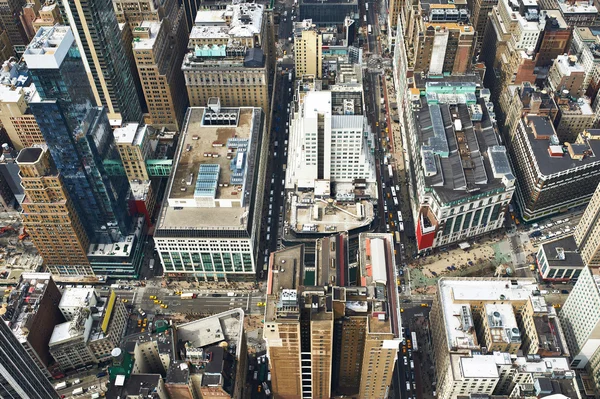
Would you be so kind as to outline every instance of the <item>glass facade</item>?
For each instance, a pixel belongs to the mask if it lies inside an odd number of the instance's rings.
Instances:
[[[102,105],[108,108],[108,112],[120,113],[124,121],[131,122],[140,122],[142,118],[142,111],[141,104],[133,74],[133,65],[127,55],[111,0],[63,0],[63,7],[69,8],[68,14],[73,17],[70,22],[72,30],[81,40],[86,62],[94,79],[96,89],[99,94]]]
[[[121,234],[127,234],[131,228],[131,220],[128,214],[127,200],[129,193],[129,184],[125,176],[115,176],[107,174],[103,162],[114,163],[120,160],[105,107],[93,107],[93,95],[78,48],[74,44],[58,68],[38,67],[34,64],[29,66],[29,72],[42,100],[29,103],[31,110],[36,119],[57,168],[61,174],[74,205],[90,238],[106,236],[111,228],[117,228]]]

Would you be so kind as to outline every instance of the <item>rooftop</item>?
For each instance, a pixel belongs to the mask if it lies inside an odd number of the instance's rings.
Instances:
[[[33,163],[37,161],[45,150],[41,147],[28,147],[30,148],[25,148],[20,151],[18,155],[16,160],[18,164],[21,163]]]
[[[533,292],[539,289],[534,279],[521,279],[517,280],[474,278],[464,279],[460,278],[452,279],[441,278],[438,283],[439,302],[442,307],[443,318],[445,323],[446,336],[449,349],[460,348],[478,350],[480,345],[473,330],[474,324],[471,306],[471,302],[492,302],[501,301],[507,305],[514,301],[521,302],[533,301]],[[514,312],[511,316],[512,308],[504,307],[490,307],[489,310],[499,312],[499,317],[509,324],[514,324]]]
[[[583,65],[577,61],[577,56],[573,55],[567,55],[566,54],[557,56],[554,62],[554,66],[558,69],[563,76],[569,76],[576,73],[585,74],[585,69]]]
[[[558,140],[554,127],[551,122],[547,117],[534,115],[531,114],[526,116],[524,122],[526,126],[525,131],[531,150],[541,174],[547,176],[564,172],[570,169],[579,168],[585,166],[596,165],[600,160],[595,154],[600,154],[600,131],[596,129],[589,129],[586,134],[582,134],[574,145],[568,143],[564,147]]]
[[[216,108],[192,107],[188,108],[185,124],[181,134],[176,152],[172,174],[167,187],[168,201],[164,201],[157,228],[162,229],[185,229],[236,230],[245,229],[248,221],[249,204],[257,165],[257,159],[262,131],[262,112],[260,108]]]
[[[571,2],[559,1],[558,4],[559,8],[563,15],[568,14],[594,14],[599,13],[597,9],[594,5],[583,2]]]
[[[40,27],[32,40],[23,53],[23,57],[30,69],[58,69],[74,42],[74,37],[72,33],[71,28],[67,26],[56,25],[51,27]]]
[[[264,5],[255,3],[228,4],[224,10],[198,10],[195,21],[195,26],[193,26],[190,35],[190,39],[199,38],[249,38],[260,34],[262,29],[264,10]]]
[[[159,398],[157,391],[161,385],[162,378],[160,374],[130,374],[124,382],[121,383],[118,381],[110,385],[109,389],[106,395],[106,399],[114,399],[134,397],[139,397],[155,399]]]
[[[190,347],[195,348],[203,348],[223,342],[227,342],[230,348],[235,347],[236,353],[236,359],[240,359],[242,347],[242,341],[244,338],[244,321],[245,313],[241,308],[237,308],[208,317],[184,324],[177,325],[177,337],[180,342],[187,342]]]
[[[484,99],[476,96],[476,82],[444,81],[426,82],[426,95],[419,97],[417,107],[413,114],[417,127],[418,141],[421,145],[422,169],[426,186],[436,193],[441,202],[446,203],[460,200],[491,191],[512,187],[514,180],[506,152],[501,144],[495,125],[490,113],[493,106]]]
[[[136,145],[138,146],[142,144],[145,136],[151,128],[147,125],[141,125],[138,123],[127,123],[122,126],[118,128],[114,129],[113,134],[115,138],[115,143],[120,144]]]
[[[542,252],[550,267],[570,267],[568,268],[578,267],[583,268],[585,266],[578,249],[573,235],[568,235],[552,241],[544,242],[540,247],[540,254]]]
[[[6,300],[6,304],[3,304],[0,308],[0,317],[10,323],[12,331],[19,341],[23,342],[27,339],[30,329],[35,328],[34,324],[39,306],[49,284],[51,279],[51,273],[22,273],[19,285],[11,291]]]
[[[49,342],[49,346],[56,346],[74,338],[80,338],[83,342],[87,341],[91,331],[93,322],[90,309],[84,307],[79,309],[71,321],[64,322],[55,326]]]
[[[134,37],[132,46],[133,50],[147,50],[153,47],[161,27],[162,22],[152,21],[144,21],[138,26],[133,29],[133,33]]]
[[[59,307],[77,307],[90,306],[90,302],[95,294],[95,290],[92,288],[68,288],[63,292]]]
[[[467,378],[498,378],[499,376],[497,366],[493,356],[479,355],[475,355],[471,357],[460,357],[460,366],[462,377]]]

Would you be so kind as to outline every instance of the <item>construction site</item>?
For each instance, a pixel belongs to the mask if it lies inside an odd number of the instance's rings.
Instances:
[[[0,213],[0,285],[6,286],[7,285],[16,284],[22,272],[33,272],[41,270],[42,264],[42,259],[29,237],[29,235],[23,226],[20,218],[17,213]]]

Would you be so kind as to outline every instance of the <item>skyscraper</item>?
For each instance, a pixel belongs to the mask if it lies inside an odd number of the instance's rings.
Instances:
[[[105,164],[121,162],[120,161],[105,108],[92,107],[93,95],[85,75],[83,56],[75,45],[75,40],[70,27],[56,26],[51,28],[41,27],[24,54],[31,75],[38,89],[40,100],[31,102],[30,106],[47,144],[58,171],[63,177],[70,196],[85,228],[90,238],[102,236],[115,230],[126,234],[131,224],[127,214],[126,200],[129,190],[126,176],[109,176],[105,169]]]
[[[574,237],[583,260],[586,265],[594,267],[600,266],[600,185],[598,185],[587,206],[584,213],[575,230]]]
[[[575,369],[587,369],[598,387],[600,382],[600,273],[598,269],[586,267],[581,273],[575,286],[569,295],[559,315],[571,357],[571,367]]]
[[[37,366],[21,344],[13,334],[8,325],[2,320],[0,320],[0,397],[13,398],[45,399],[58,398],[57,394],[50,383]]]
[[[64,186],[62,177],[58,174],[46,146],[22,149],[16,159],[20,169],[21,183],[25,190],[26,197],[22,204],[24,225],[31,237],[34,244],[43,258],[44,264],[53,275],[94,275],[87,257],[89,239],[74,208],[73,204]]]
[[[313,75],[317,78],[322,78],[322,35],[310,21],[303,21],[295,24],[296,35],[294,44],[295,54],[296,75],[300,77],[304,75]]]
[[[126,53],[111,0],[62,0],[63,7],[69,18],[70,25],[81,53],[81,57],[92,88],[96,105],[106,106],[110,121],[117,125],[122,121],[129,121],[136,122],[141,121],[142,115],[140,100],[132,73],[133,69]]]

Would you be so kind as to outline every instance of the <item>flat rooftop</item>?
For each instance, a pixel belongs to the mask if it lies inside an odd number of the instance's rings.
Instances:
[[[526,128],[526,135],[531,149],[541,174],[547,176],[560,173],[575,168],[580,168],[585,165],[596,164],[600,161],[600,140],[595,139],[583,140],[584,145],[591,151],[591,154],[586,155],[580,160],[574,160],[558,141],[555,130],[550,120],[546,117],[534,115],[527,115],[525,124]],[[557,150],[562,151],[562,156],[551,156],[550,151],[550,146],[556,146]],[[537,139],[534,130],[537,134]]]
[[[92,298],[95,294],[95,290],[92,288],[68,288],[63,292],[59,307],[80,307],[89,306]]]
[[[540,250],[544,255],[550,267],[567,267],[571,268],[576,267],[581,268],[586,267],[582,259],[576,244],[574,236],[571,234],[552,241],[546,242],[540,246]]]
[[[132,47],[134,51],[139,50],[148,50],[153,48],[155,42],[161,27],[162,22],[152,21],[143,21],[139,26],[133,28],[133,32],[134,36]]]
[[[237,37],[241,38],[244,37],[248,38],[256,35],[260,35],[262,29],[264,10],[264,5],[255,3],[228,4],[224,10],[198,10],[195,20],[195,26],[193,26],[190,35],[190,39],[197,38],[229,37],[233,38]]]
[[[141,125],[141,127],[139,123],[126,123],[121,127],[114,129],[113,132],[116,144],[140,145],[143,140],[146,129],[146,125]]]
[[[302,279],[304,259],[304,245],[296,245],[271,253],[271,264],[270,262],[267,278],[267,289],[265,321],[277,321],[279,317],[291,320],[298,320],[299,313],[297,308],[288,307],[287,312],[282,312],[278,310],[283,290],[298,290],[303,283]]]
[[[532,301],[534,291],[539,289],[534,279],[501,279],[471,278],[467,279],[459,278],[448,279],[443,277],[438,283],[439,302],[442,307],[443,319],[445,323],[445,328],[448,347],[453,348],[479,349],[480,344],[475,333],[472,328],[474,324],[471,307],[471,303],[502,301],[509,304],[513,301],[523,302]],[[501,312],[501,317],[509,321],[515,317],[503,317]],[[504,314],[507,309],[501,309]]]
[[[236,359],[240,360],[242,346],[241,341],[243,338],[245,313],[241,308],[237,308],[195,321],[176,326],[178,340],[188,342],[192,347],[201,348],[219,343],[225,341],[231,345],[234,344],[236,348]]]
[[[260,108],[222,108],[216,113],[205,107],[190,107],[187,112],[185,124],[181,134],[175,156],[172,174],[167,187],[167,201],[163,201],[163,205],[159,218],[157,229],[184,229],[237,230],[246,228],[248,207],[254,182],[255,168],[258,167],[259,143],[262,131],[262,112]]]
[[[461,376],[465,378],[498,378],[499,376],[497,366],[493,356],[479,355],[475,355],[471,357],[460,357],[460,366]],[[456,378],[459,380],[462,378]]]

